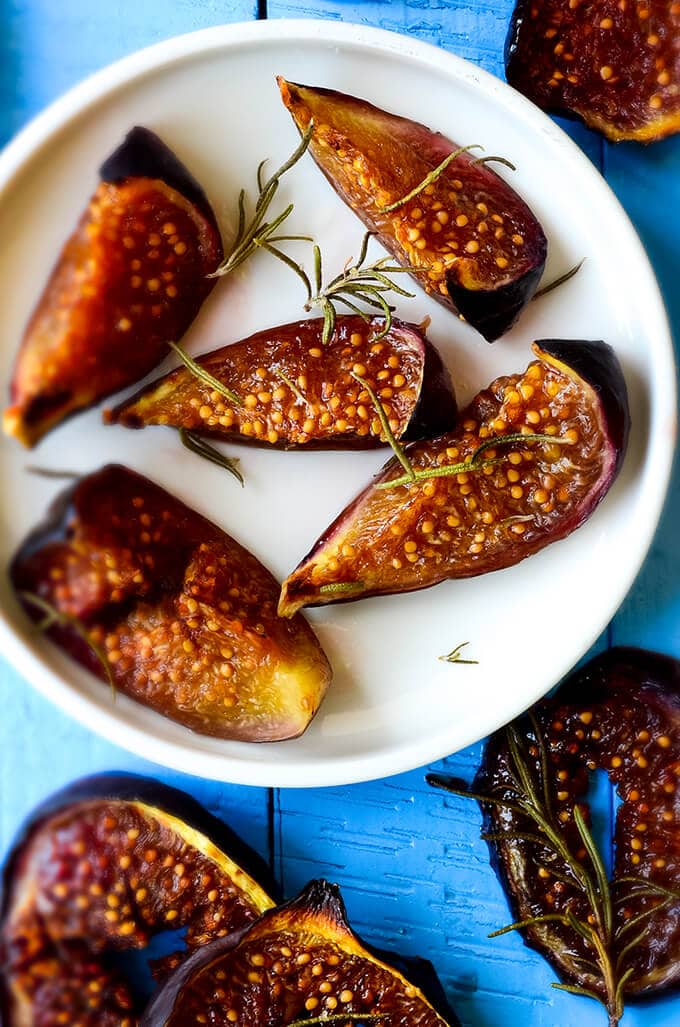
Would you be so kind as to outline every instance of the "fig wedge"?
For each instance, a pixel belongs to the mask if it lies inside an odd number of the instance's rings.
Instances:
[[[530,924],[521,930],[525,941],[549,961],[564,982],[594,992],[607,1005],[614,1025],[622,1014],[613,992],[619,982],[625,999],[644,997],[680,983],[680,726],[680,661],[640,649],[615,648],[597,657],[571,675],[553,697],[533,708],[533,714],[494,734],[488,742],[473,792],[517,803],[517,760],[522,761],[550,827],[571,854],[568,861],[525,813],[489,802],[482,805],[492,859],[517,921],[548,915],[570,914],[600,932],[600,917],[611,920],[609,942],[604,938],[605,957],[599,958],[587,937],[556,919]],[[597,873],[576,820],[576,810],[589,822],[588,785],[591,771],[605,770],[621,801],[613,831],[613,871],[609,883],[598,888],[603,914],[593,910],[574,860],[595,880]]]
[[[424,993],[364,945],[349,927],[346,911],[338,889],[324,881],[312,881],[296,899],[267,913],[251,927],[208,945],[187,960],[152,1000],[140,1027],[185,1027],[196,1022],[199,1014],[215,1027],[233,1023],[266,1024],[270,1027],[282,1027],[310,1017],[347,1015],[347,1023],[372,1015],[390,1027],[407,1023],[412,1027],[443,1027],[459,1023],[450,1008],[436,1010]]]
[[[625,379],[612,349],[603,342],[544,340],[533,345],[537,359],[521,374],[500,378],[477,396],[463,413],[456,430],[433,441],[409,444],[404,451],[416,480],[412,480],[395,458],[389,462],[374,481],[342,512],[283,584],[278,612],[289,617],[302,607],[425,588],[450,578],[464,578],[511,566],[578,528],[605,495],[618,473],[627,445],[629,417]]]
[[[591,0],[587,3],[566,3],[562,0],[517,0],[506,43],[506,71],[508,82],[545,110],[575,115],[613,141],[632,140],[649,143],[680,131],[680,4],[671,0],[621,3],[616,0]]]
[[[16,362],[10,391],[11,405],[4,413],[4,431],[31,447],[62,420],[142,378],[169,354],[167,340],[178,341],[189,327],[215,283],[206,276],[217,268],[223,253],[217,222],[203,190],[168,147],[152,131],[136,126],[100,169],[101,181],[77,227],[65,245],[25,331]]]
[[[57,1024],[85,1027],[130,1027],[137,1022],[138,1006],[131,987],[116,964],[115,951],[146,948],[151,937],[169,929],[185,928],[188,951],[246,926],[274,903],[251,873],[266,881],[270,877],[264,864],[228,828],[187,795],[150,779],[126,774],[105,774],[82,780],[56,794],[36,810],[21,831],[5,864],[0,922],[0,1020],[5,1027],[46,1027]]]
[[[151,424],[166,424],[219,438],[280,446],[350,448],[377,446],[387,441],[369,394],[352,374],[362,376],[384,399],[394,436],[406,440],[432,437],[452,428],[456,419],[456,404],[450,378],[439,355],[418,327],[394,320],[388,334],[379,339],[385,321],[377,317],[367,323],[359,316],[338,317],[335,334],[327,346],[322,346],[323,319],[313,319],[272,328],[198,358],[197,363],[241,398],[241,406],[234,405],[183,366],[148,386],[106,415],[107,421],[135,428]]]
[[[479,162],[472,153],[463,152],[425,189],[395,209],[384,210],[410,194],[434,170],[459,147],[441,135],[416,122],[386,112],[361,99],[330,90],[300,85],[279,78],[282,99],[302,133],[313,119],[315,125],[309,151],[334,189],[401,265],[415,268],[414,278],[432,296],[464,318],[491,343],[511,327],[534,294],[544,270],[548,246],[541,226],[523,199],[486,164]]]
[[[9,571],[14,586],[30,617],[43,623],[51,639],[103,679],[108,672],[113,687],[187,727],[204,734],[247,741],[274,741],[302,734],[315,714],[330,680],[330,667],[314,634],[302,617],[290,625],[276,616],[277,582],[255,557],[224,532],[152,482],[122,466],[110,465],[81,479],[57,499],[45,522],[30,535],[15,557]]]

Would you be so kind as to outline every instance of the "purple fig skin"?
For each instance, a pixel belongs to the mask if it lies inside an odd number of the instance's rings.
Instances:
[[[256,557],[222,530],[150,480],[121,465],[109,465],[82,478],[56,498],[44,522],[31,532],[11,562],[10,579],[29,617],[40,622],[45,614],[30,597],[34,595],[82,625],[78,632],[68,620],[55,622],[45,634],[103,681],[107,676],[102,660],[82,637],[83,631],[105,653],[114,687],[137,701],[201,734],[252,742],[278,741],[302,734],[315,715],[330,683],[331,668],[311,628],[303,618],[291,625],[275,615],[279,584]]]
[[[510,566],[574,531],[588,518],[610,488],[621,467],[627,445],[630,421],[625,380],[614,351],[604,343],[545,339],[533,345],[538,360],[522,374],[500,379],[479,395],[461,415],[457,430],[430,442],[412,443],[405,451],[415,470],[468,461],[481,443],[526,429],[536,434],[548,432],[579,446],[579,470],[570,477],[560,462],[564,448],[538,442],[528,458],[518,458],[509,446],[499,448],[500,469],[466,474],[466,490],[475,503],[460,495],[457,477],[428,478],[422,485],[381,489],[376,486],[403,476],[403,467],[393,458],[364,490],[340,514],[283,584],[279,608],[281,616],[290,616],[304,606],[353,601],[364,597],[419,590],[451,578],[465,578]],[[509,467],[519,490],[515,497],[504,475]],[[554,483],[543,498],[545,475]],[[490,518],[480,524],[477,511],[488,512]],[[483,527],[484,545],[474,538]],[[548,411],[545,417],[538,415],[536,405]],[[558,489],[567,490],[562,499],[557,499]],[[429,531],[421,528],[429,520]]]
[[[87,923],[91,929],[80,937],[70,921],[74,896],[64,898],[66,918],[60,928],[59,904],[42,892],[50,890],[42,875],[60,860],[63,870],[52,875],[60,887],[79,890],[78,861],[69,862],[68,825],[77,825],[82,817],[82,858],[90,859],[98,854],[91,826],[106,817],[132,816],[141,805],[149,818],[157,817],[157,835],[147,819],[138,846],[168,845],[167,831],[175,841],[175,861],[181,858],[188,864],[200,854],[224,881],[214,880],[209,886],[220,890],[210,908],[221,913],[213,935],[220,929],[233,929],[254,921],[272,902],[278,890],[264,861],[230,829],[187,794],[149,778],[125,773],[105,773],[82,779],[52,795],[32,812],[17,834],[3,867],[0,901],[0,1023],[5,1027],[18,1027],[27,1021],[15,1017],[16,1007],[11,986],[12,972],[30,972],[33,961],[43,961],[43,969],[36,971],[40,986],[33,1013],[36,1023],[51,1022],[49,1015],[72,1008],[74,1021],[81,1018],[75,1006],[68,1007],[69,992],[82,974],[82,984],[105,978],[104,1003],[100,1010],[92,1010],[85,1026],[120,1024],[120,1016],[130,1015],[130,1025],[135,1002],[123,978],[101,954],[105,950],[138,948],[145,943],[135,932],[118,932],[118,927],[91,913]],[[145,901],[153,908],[155,920],[148,930],[151,935],[167,929],[167,923],[156,911],[157,895],[137,900],[138,885],[125,895],[135,895],[133,917],[137,918],[137,907]],[[186,935],[189,950],[204,941],[197,908],[195,928]],[[198,881],[191,896],[197,906],[207,904]],[[134,860],[136,854],[128,836],[120,856]],[[225,901],[227,879],[234,897],[231,908]],[[49,981],[49,962],[54,960],[54,983]],[[158,880],[159,895],[165,894],[163,880]],[[88,879],[90,884],[103,873],[102,869]],[[173,963],[184,958],[185,952],[174,955]],[[32,904],[36,904],[35,923],[31,920]],[[233,867],[232,877],[227,878],[228,867]],[[100,903],[106,907],[104,891]],[[148,893],[153,889],[145,878]],[[42,894],[39,913],[36,906]],[[189,848],[181,849],[180,840]]]
[[[330,942],[341,961],[345,955],[348,972],[361,975],[361,982],[370,982],[372,973],[381,975],[380,1000],[372,1007],[355,1008],[356,999],[344,1005],[347,1013],[389,1012],[392,1003],[395,1017],[410,1024],[437,1027],[460,1027],[460,1022],[448,1003],[436,974],[430,963],[424,960],[405,960],[367,946],[350,928],[345,907],[338,888],[324,880],[310,881],[298,897],[266,913],[253,925],[206,945],[187,959],[153,998],[141,1020],[140,1027],[181,1027],[191,1021],[182,1003],[200,995],[202,973],[209,977],[211,967],[226,966],[226,978],[222,978],[223,990],[229,990],[229,960],[241,945],[246,948],[251,940],[256,940],[266,947],[267,940],[280,933],[295,957],[296,931],[302,935],[298,946],[305,949]],[[284,1013],[255,985],[245,1002],[251,1017],[261,1016],[270,1027],[282,1027],[308,1015],[300,996],[289,995]],[[406,987],[416,985],[409,1000],[399,992],[399,985]],[[322,974],[310,983],[316,993],[324,978]],[[245,984],[239,983],[239,999],[243,1002]],[[224,1027],[229,1024],[226,1015],[229,1006],[224,1006]],[[222,1020],[213,1018],[210,1022],[221,1027]],[[359,960],[366,965],[360,972],[357,966]],[[218,1016],[223,1011],[210,1010]],[[300,1006],[299,1010],[294,1007],[296,999]],[[417,982],[410,973],[414,969]]]
[[[314,160],[337,193],[402,266],[417,268],[414,278],[433,297],[466,320],[491,343],[510,329],[531,299],[544,272],[548,245],[542,227],[524,200],[487,164],[479,163],[475,153],[462,152],[430,186],[431,192],[423,191],[394,211],[382,211],[407,195],[460,146],[419,123],[389,113],[359,98],[327,89],[297,84],[278,78],[283,101],[302,133],[313,118],[315,127],[309,149]]]
[[[195,361],[242,399],[240,407],[219,394],[183,366],[146,386],[104,416],[106,421],[136,429],[152,424],[165,425],[228,441],[288,449],[360,449],[377,447],[387,442],[369,395],[351,375],[356,370],[379,393],[388,386],[384,399],[395,436],[405,441],[432,437],[454,428],[458,411],[450,376],[440,356],[420,327],[393,319],[389,332],[381,338],[385,325],[384,318],[372,318],[367,322],[357,315],[338,316],[335,333],[326,346],[322,343],[323,319],[309,319],[261,331],[248,338],[199,357]]]
[[[622,802],[617,811],[613,839],[615,855],[610,885],[614,901],[614,930],[623,924],[622,911],[627,906],[629,919],[640,912],[648,900],[633,898],[621,904],[615,901],[626,893],[628,875],[642,878],[677,892],[680,881],[680,790],[677,785],[677,761],[680,750],[680,662],[663,654],[632,648],[612,648],[570,674],[555,694],[532,709],[545,741],[550,769],[548,788],[554,810],[570,816],[561,829],[572,852],[581,846],[571,813],[576,802],[590,814],[586,798],[590,773],[597,768],[606,771]],[[555,893],[552,879],[538,876],[538,865],[552,865],[544,846],[520,839],[503,841],[502,837],[488,840],[491,860],[509,902],[512,922],[569,908],[581,919],[589,910],[581,892],[569,884]],[[634,970],[624,989],[626,1000],[647,997],[680,984],[680,900],[674,900],[641,926],[646,928],[645,937],[625,956],[622,971]],[[575,958],[592,955],[573,931],[557,923],[522,929],[524,942],[550,962],[562,981],[603,994],[602,981]],[[509,754],[506,731],[498,731],[489,739],[472,791],[510,797]],[[521,814],[484,803],[482,807],[484,833],[535,830]],[[534,727],[526,717],[515,723],[521,740],[530,747],[535,741]],[[614,960],[631,935],[625,934],[613,946]],[[540,783],[541,771],[536,759],[530,759],[530,768]],[[551,862],[557,871],[563,869],[559,860]]]
[[[158,135],[146,127],[136,126],[126,135],[124,140],[100,166],[99,175],[101,181],[116,184],[132,177],[141,177],[160,180],[181,194],[199,209],[218,231],[218,224],[212,207],[202,187],[184,164]]]

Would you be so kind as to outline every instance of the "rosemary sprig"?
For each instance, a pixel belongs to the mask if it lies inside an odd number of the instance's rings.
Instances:
[[[180,358],[187,370],[198,379],[215,391],[227,398],[232,405],[241,407],[242,403],[238,395],[231,390],[222,382],[216,378],[189,356],[181,346],[173,341],[169,340],[167,344]]]
[[[547,442],[564,445],[571,445],[570,441],[559,437],[540,434],[528,434],[514,433],[494,437],[481,444],[467,460],[454,464],[440,465],[422,470],[413,469],[409,461],[410,472],[391,480],[378,483],[375,487],[381,490],[390,489],[402,486],[410,486],[418,482],[440,477],[455,476],[459,474],[482,471],[487,467],[494,466],[502,462],[502,458],[496,458],[485,460],[479,460],[480,455],[490,448],[518,443],[539,442]],[[402,454],[408,458],[402,449]]]
[[[309,1025],[338,1024],[345,1024],[349,1022],[361,1024],[377,1022],[389,1018],[389,1014],[383,1013],[342,1013],[340,1014],[324,1014],[295,1021],[288,1025],[288,1027],[309,1027]]]
[[[185,448],[204,459],[221,467],[231,473],[244,487],[244,478],[239,466],[240,462],[239,458],[232,458],[222,453],[194,432],[184,428],[179,428],[180,441]]]
[[[462,657],[462,650],[470,644],[468,641],[461,643],[446,655],[439,656],[438,659],[443,662],[470,665],[478,665],[480,661],[472,659],[466,659]]]
[[[450,154],[435,168],[425,176],[421,182],[401,198],[388,205],[379,207],[378,210],[380,214],[390,213],[412,200],[437,180],[450,164],[463,154],[476,149],[485,150],[481,144],[472,144],[459,148]],[[513,171],[517,170],[514,164],[504,157],[490,155],[477,158],[471,163],[479,163],[484,164],[492,162],[501,163]]]
[[[274,255],[287,262],[288,257],[271,244],[278,242],[300,240],[311,241],[310,237],[293,235],[278,235],[277,231],[290,215],[295,207],[292,203],[270,221],[264,221],[278,189],[281,178],[299,161],[306,151],[312,138],[314,124],[311,120],[309,125],[303,135],[299,144],[288,159],[267,181],[263,181],[263,169],[266,161],[261,162],[257,170],[258,195],[252,219],[247,223],[246,210],[246,193],[244,189],[239,192],[238,207],[238,225],[235,237],[229,251],[218,268],[210,277],[224,277],[240,266],[259,248],[266,249]]]
[[[505,727],[510,782],[505,790],[512,798],[494,794],[499,785],[487,794],[469,791],[460,780],[435,774],[427,775],[427,783],[447,792],[526,817],[537,828],[537,832],[515,831],[501,824],[500,829],[482,836],[495,842],[522,840],[542,846],[563,862],[565,873],[561,873],[550,861],[547,868],[552,876],[580,892],[590,911],[588,919],[579,919],[568,906],[565,911],[528,917],[493,932],[488,937],[495,938],[514,931],[549,923],[559,923],[579,936],[593,955],[592,959],[574,956],[595,977],[599,976],[603,994],[576,985],[555,983],[554,988],[600,1001],[608,1011],[610,1027],[617,1027],[623,1014],[625,985],[634,972],[634,968],[622,969],[625,958],[647,935],[644,928],[625,944],[621,944],[627,933],[675,900],[680,900],[680,893],[644,879],[629,875],[619,878],[617,884],[630,884],[627,895],[618,897],[617,902],[656,895],[661,900],[622,923],[614,924],[614,901],[602,858],[580,806],[576,803],[573,808],[574,823],[587,858],[587,863],[572,852],[560,823],[553,812],[549,790],[549,766],[546,742],[536,716],[530,713],[531,733],[537,745],[531,756],[539,756],[538,768],[530,762],[517,723]]]
[[[391,330],[394,307],[388,303],[385,294],[392,292],[403,297],[413,298],[414,294],[398,286],[389,276],[394,274],[419,271],[414,267],[404,267],[390,264],[390,256],[382,257],[370,264],[365,264],[369,242],[374,232],[365,232],[356,262],[350,259],[340,273],[327,283],[323,285],[323,263],[321,251],[318,245],[313,246],[314,274],[314,284],[302,266],[286,255],[266,247],[294,271],[304,284],[307,298],[303,308],[308,312],[317,309],[321,310],[324,321],[321,344],[328,345],[334,333],[337,317],[337,304],[341,304],[368,323],[375,314],[362,309],[361,304],[381,313],[385,320],[382,330],[373,337],[377,340],[384,337]]]
[[[566,272],[551,282],[537,290],[532,297],[532,302],[548,294],[567,282],[577,274],[581,269],[587,258],[583,258],[575,265]]]
[[[60,610],[44,598],[30,591],[22,591],[18,593],[25,602],[46,614],[44,619],[35,625],[40,632],[45,632],[55,625],[72,629],[90,649],[102,665],[115,701],[116,695],[116,687],[111,664],[104,649],[92,639],[91,635],[84,623],[76,616]]]

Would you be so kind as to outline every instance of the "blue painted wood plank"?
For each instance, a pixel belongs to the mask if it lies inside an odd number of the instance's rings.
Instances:
[[[147,0],[137,3],[125,0],[97,4],[79,0],[0,0],[0,146],[31,117],[68,88],[92,72],[133,51],[178,34],[229,22],[252,20],[257,17],[257,0]]]

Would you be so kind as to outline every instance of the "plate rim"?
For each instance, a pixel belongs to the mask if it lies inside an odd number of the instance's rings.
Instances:
[[[375,49],[409,61],[424,62],[456,79],[475,83],[486,95],[501,94],[519,116],[567,151],[601,190],[626,235],[649,294],[654,297],[656,330],[663,337],[671,371],[664,396],[670,414],[675,415],[677,399],[673,338],[662,295],[649,257],[629,217],[613,191],[582,150],[550,117],[497,77],[469,61],[432,44],[399,33],[360,24],[319,19],[277,19],[221,25],[179,35],[140,49],[83,79],[36,116],[6,145],[0,156],[0,200],[30,161],[97,103],[149,75],[197,56],[258,42],[309,41],[345,45],[355,49]],[[310,756],[301,762],[277,763],[275,758],[262,761],[197,750],[189,737],[187,743],[160,738],[130,722],[120,711],[78,691],[62,674],[51,668],[39,652],[15,632],[4,606],[0,604],[0,639],[5,657],[19,674],[48,700],[89,729],[138,756],[172,769],[214,780],[263,787],[318,787],[346,785],[387,777],[424,766],[452,754],[443,734],[426,736],[392,750],[355,757],[349,754],[314,763],[314,780],[310,780]],[[671,477],[676,430],[667,432],[667,442],[657,433],[654,455],[656,488],[637,558],[629,567],[622,594],[602,610],[603,621],[582,646],[578,659],[590,648],[626,598],[649,552],[661,517]],[[502,714],[490,721],[489,734],[548,692],[551,685],[529,700],[504,706]],[[480,739],[475,734],[454,743],[456,752]]]

